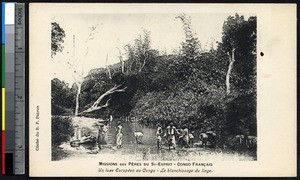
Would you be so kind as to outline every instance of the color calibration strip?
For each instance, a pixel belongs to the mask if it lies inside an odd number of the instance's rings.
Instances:
[[[1,22],[2,26],[2,35],[1,54],[2,67],[1,71],[2,81],[1,79],[2,89],[2,111],[1,128],[1,168],[1,172],[2,174],[5,173],[5,133],[5,31],[4,33],[5,25],[5,4],[3,3],[1,4],[2,12],[2,18]]]
[[[4,116],[2,118],[2,174],[13,174],[13,164],[14,142],[14,83],[14,77],[15,43],[14,45],[15,39],[15,3],[2,3],[2,9],[4,5],[4,9],[4,21],[4,25],[2,24],[2,44],[4,51],[2,54],[4,54],[4,57],[2,57],[2,63],[5,64],[5,74],[2,78],[2,86],[3,90],[2,92],[3,100],[2,104],[4,105],[3,112]]]
[[[24,4],[12,3],[2,3],[2,141],[2,147],[1,158],[2,156],[1,170],[2,174],[10,175],[15,174],[25,174],[25,94],[25,17],[25,8]]]

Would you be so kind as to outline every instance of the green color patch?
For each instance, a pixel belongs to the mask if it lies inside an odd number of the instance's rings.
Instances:
[[[6,45],[2,44],[2,88],[6,87],[5,86],[5,46]]]

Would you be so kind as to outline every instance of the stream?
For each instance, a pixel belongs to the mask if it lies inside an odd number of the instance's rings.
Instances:
[[[56,161],[59,160],[73,160],[83,158],[95,158],[108,157],[110,156],[119,160],[137,160],[135,161],[144,160],[185,160],[211,160],[215,159],[220,160],[248,160],[252,161],[256,159],[256,156],[250,155],[246,153],[239,153],[230,151],[223,151],[219,149],[212,149],[200,147],[186,148],[176,148],[176,150],[169,150],[167,146],[163,143],[162,150],[157,151],[155,132],[156,134],[156,128],[147,126],[136,122],[122,122],[123,130],[122,148],[118,149],[116,146],[116,130],[115,128],[118,120],[114,120],[108,124],[108,128],[106,140],[107,144],[101,145],[101,149],[98,148],[97,143],[82,144],[78,147],[71,147],[70,142],[64,143],[60,146],[56,148],[52,147],[52,160]],[[96,124],[104,120],[82,117],[73,118],[73,123],[80,129],[84,129],[90,133],[97,137],[98,131]],[[137,144],[134,135],[135,131],[143,132],[143,137],[140,144]]]

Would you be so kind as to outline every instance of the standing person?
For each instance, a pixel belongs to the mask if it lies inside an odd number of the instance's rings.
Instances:
[[[162,136],[163,132],[162,128],[160,124],[157,124],[156,136],[157,144],[157,150],[160,150],[162,147],[161,148],[162,144]]]
[[[189,132],[189,143],[190,147],[193,147],[194,143],[194,134],[193,136],[194,132],[193,130],[190,134]]]
[[[186,125],[183,125],[183,130],[182,135],[183,135],[182,139],[183,145],[184,147],[189,148],[190,147],[189,144],[189,133],[188,129]]]
[[[170,144],[170,131],[171,127],[169,123],[166,128],[166,131],[164,137],[166,137],[167,143],[170,151],[171,142]]]
[[[189,129],[189,135],[188,133],[189,139],[189,146],[192,147],[193,147],[194,143],[194,138],[195,130],[193,125],[191,124],[193,123],[189,123],[188,127]]]
[[[99,125],[98,132],[97,142],[99,150],[101,150],[101,145],[103,141],[103,130],[102,125]]]
[[[179,144],[182,148],[184,144],[183,139],[184,135],[183,132],[184,134],[183,130],[183,126],[181,126],[183,125],[179,126],[177,130],[177,134],[179,135],[178,137],[177,144],[178,142],[178,146]]]
[[[102,132],[102,142],[103,144],[107,144],[107,135],[109,127],[107,122],[103,125]]]
[[[117,123],[116,132],[117,130],[116,140],[117,148],[121,148],[122,146],[122,141],[123,133],[122,135],[123,131],[123,128],[120,121]]]
[[[167,125],[166,132],[168,141],[169,149],[170,150],[172,146],[175,150],[176,142],[175,133],[177,132],[176,128],[173,123],[172,121],[168,127]]]

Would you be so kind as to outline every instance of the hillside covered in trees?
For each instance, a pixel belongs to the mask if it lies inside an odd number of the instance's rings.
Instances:
[[[83,79],[79,87],[75,82],[71,87],[63,81],[56,78],[52,80],[52,115],[73,115],[107,119],[110,115],[118,119],[134,119],[149,126],[160,122],[164,128],[171,121],[177,125],[186,124],[195,129],[218,132],[225,138],[233,135],[242,134],[256,135],[257,124],[256,117],[256,17],[251,17],[247,19],[237,14],[233,16],[229,16],[223,25],[222,40],[217,47],[213,47],[208,51],[203,51],[199,40],[193,31],[191,19],[183,14],[177,17],[181,22],[185,35],[185,40],[181,45],[180,51],[172,54],[165,54],[151,47],[151,32],[146,31],[120,50],[119,63],[91,70]],[[78,114],[75,114],[77,93],[78,95]],[[123,56],[120,51],[125,51]]]

